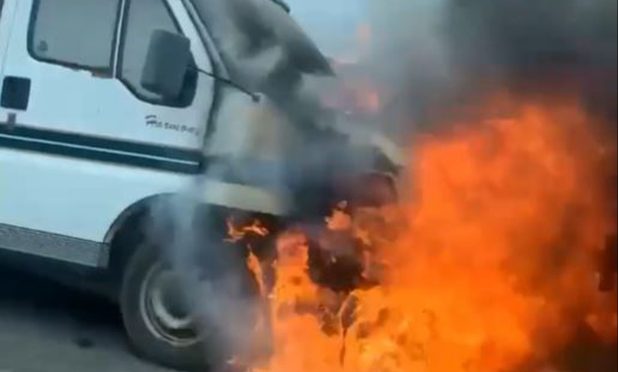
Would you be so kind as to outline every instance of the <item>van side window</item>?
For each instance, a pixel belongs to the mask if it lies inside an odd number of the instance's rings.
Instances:
[[[35,0],[31,21],[29,33],[28,47],[31,55],[38,60],[74,67],[103,72],[112,72],[112,67],[116,28],[119,15],[120,0]]]
[[[195,78],[188,80],[185,89],[189,87],[189,92],[183,92],[183,96],[173,102],[165,102],[162,97],[149,91],[142,87],[141,82],[142,70],[145,64],[151,35],[156,30],[163,30],[178,34],[182,33],[171,12],[164,0],[130,0],[124,23],[124,30],[121,43],[120,66],[120,78],[137,97],[148,102],[173,106],[188,106],[195,92]]]

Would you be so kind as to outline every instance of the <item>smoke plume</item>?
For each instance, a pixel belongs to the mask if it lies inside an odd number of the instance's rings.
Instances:
[[[550,95],[564,90],[577,91],[591,111],[604,117],[615,130],[616,108],[616,2],[611,0],[543,0],[528,2],[514,0],[494,1],[489,0],[471,1],[462,0],[416,1],[387,0],[370,2],[371,23],[376,34],[373,51],[367,60],[368,67],[389,92],[387,112],[397,124],[397,131],[410,130],[410,118],[416,119],[416,126],[438,121],[454,107],[458,107],[479,96],[479,92],[494,89],[499,86],[510,91]]]

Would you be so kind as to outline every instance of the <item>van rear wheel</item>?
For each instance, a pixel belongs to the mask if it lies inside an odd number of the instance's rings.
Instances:
[[[120,304],[124,325],[132,348],[138,356],[172,368],[187,370],[205,369],[210,362],[206,354],[205,341],[194,326],[189,308],[183,298],[183,293],[178,283],[179,279],[163,259],[156,248],[143,245],[131,256],[124,273],[120,296]]]

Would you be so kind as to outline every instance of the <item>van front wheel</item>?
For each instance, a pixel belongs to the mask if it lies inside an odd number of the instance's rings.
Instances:
[[[139,248],[130,259],[125,269],[120,296],[120,304],[123,320],[131,346],[137,355],[144,358],[172,368],[187,370],[203,369],[208,363],[203,341],[196,331],[187,305],[182,297],[183,293],[178,283],[179,279],[161,257],[157,248],[144,245]]]

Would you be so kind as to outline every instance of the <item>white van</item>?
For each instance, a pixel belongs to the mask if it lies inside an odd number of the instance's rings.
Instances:
[[[332,137],[329,131],[312,126],[309,106],[296,96],[299,78],[330,74],[328,63],[291,19],[286,5],[276,0],[0,0],[0,252],[86,269],[108,284],[106,293],[119,302],[131,344],[143,356],[174,367],[190,367],[203,363],[203,335],[196,335],[185,312],[179,313],[169,301],[168,269],[160,253],[166,239],[149,239],[150,229],[144,228],[154,204],[163,205],[192,184],[191,203],[216,209],[223,242],[226,215],[258,216],[273,229],[312,209],[318,216],[334,198],[303,174],[316,164],[306,159],[321,152],[318,145],[298,158],[313,138]],[[308,168],[296,167],[300,176],[288,177],[283,184],[270,181],[294,155]],[[381,158],[394,160],[394,155],[381,146]],[[338,142],[329,149],[344,152],[346,147]],[[274,57],[262,58],[265,50],[275,50]],[[244,63],[255,57],[260,63]],[[385,169],[371,169],[372,175]]]

